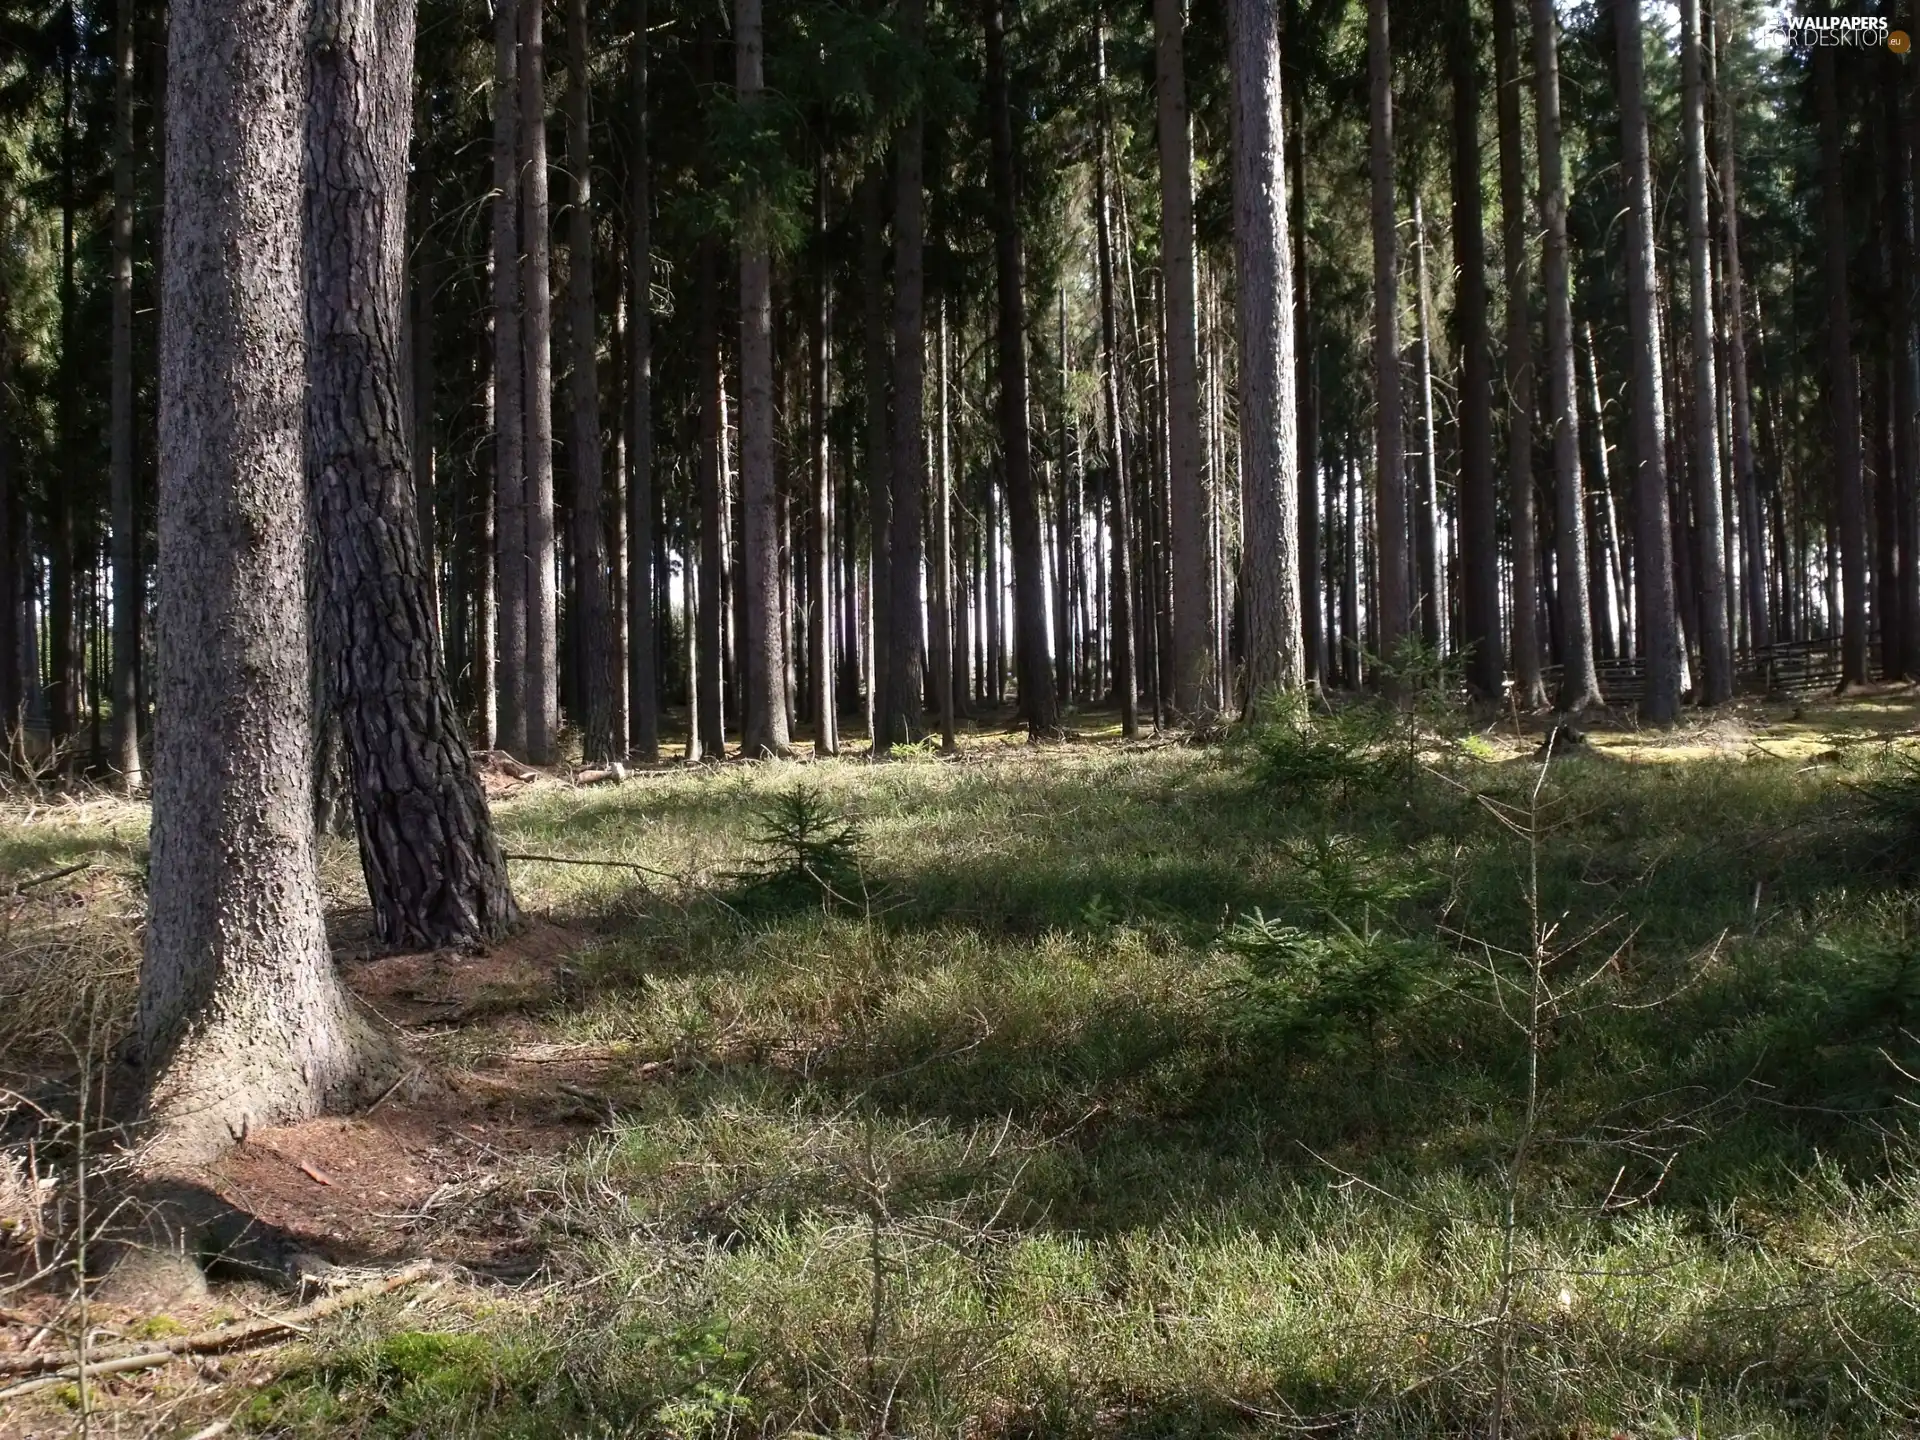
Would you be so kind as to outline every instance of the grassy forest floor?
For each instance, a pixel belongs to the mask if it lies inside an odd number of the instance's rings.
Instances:
[[[1074,742],[1031,749],[1000,730],[969,734],[960,756],[645,771],[619,787],[498,781],[495,814],[511,853],[620,863],[513,862],[528,931],[486,957],[373,957],[351,843],[331,842],[324,867],[345,974],[443,1083],[426,1097],[251,1138],[209,1178],[228,1198],[351,1270],[434,1256],[435,1279],[321,1322],[277,1349],[186,1362],[98,1383],[93,1433],[324,1436],[902,1435],[935,1436],[1487,1435],[1590,1437],[1826,1437],[1920,1433],[1920,876],[1920,699],[1891,691],[1802,707],[1750,705],[1661,737],[1609,729],[1544,762],[1538,733],[1434,712],[1419,727],[1346,716],[1210,746],[1119,743],[1092,714]],[[0,1254],[70,1258],[74,1101],[127,1020],[137,961],[145,812],[112,798],[16,791],[0,804],[0,1080],[55,1114],[0,1167]],[[101,1335],[156,1335],[285,1307],[286,1297],[240,1283],[167,1317],[91,1310]],[[72,1271],[0,1298],[6,1349],[72,1341]],[[74,1434],[82,1397],[69,1385],[0,1407],[0,1433]]]

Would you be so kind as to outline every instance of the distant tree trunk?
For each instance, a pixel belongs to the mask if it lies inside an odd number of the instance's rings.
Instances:
[[[1208,497],[1203,472],[1192,197],[1192,150],[1184,71],[1185,0],[1154,0],[1157,129],[1159,150],[1167,372],[1166,410],[1171,551],[1173,708],[1183,717],[1205,726],[1217,710],[1218,679],[1212,575],[1208,557]]]
[[[1591,616],[1587,609],[1587,566],[1584,507],[1578,451],[1578,430],[1566,220],[1567,200],[1561,153],[1557,20],[1553,0],[1533,0],[1533,47],[1536,75],[1536,139],[1540,170],[1540,199],[1544,229],[1542,275],[1547,311],[1548,408],[1556,476],[1557,581],[1563,653],[1559,709],[1570,714],[1602,701],[1594,664]]]
[[[1492,423],[1493,383],[1488,325],[1481,151],[1478,52],[1470,10],[1461,10],[1449,23],[1448,50],[1453,106],[1452,204],[1454,260],[1458,275],[1454,315],[1460,354],[1459,439],[1460,578],[1461,630],[1458,647],[1465,655],[1467,681],[1482,700],[1497,700],[1501,697],[1503,677]]]
[[[535,765],[555,761],[559,721],[558,611],[553,453],[551,273],[542,3],[538,0],[521,0],[519,63],[522,227],[521,240],[525,414],[527,609],[526,695],[527,759]]]
[[[1376,596],[1380,654],[1391,659],[1410,630],[1403,416],[1398,330],[1398,233],[1395,206],[1392,71],[1388,0],[1367,0],[1370,92],[1370,163],[1374,290],[1373,359],[1375,390],[1376,514],[1379,571]]]
[[[377,11],[340,0],[320,0],[307,124],[307,455],[321,566],[321,648],[351,767],[363,869],[381,940],[408,950],[481,944],[503,935],[518,915],[435,637],[403,410],[404,213],[414,29],[412,0],[382,0]]]
[[[109,765],[130,792],[143,785],[138,741],[140,618],[144,588],[140,574],[134,464],[133,351],[133,226],[134,198],[133,65],[133,0],[120,0],[116,7],[114,42],[114,109],[112,250],[111,263],[112,320],[110,374],[110,478],[113,585],[112,743]],[[0,551],[0,564],[11,565],[11,557]]]
[[[1848,287],[1848,235],[1842,159],[1842,136],[1832,50],[1815,46],[1813,66],[1820,142],[1829,355],[1828,385],[1834,431],[1835,478],[1842,579],[1842,688],[1864,685],[1868,677],[1867,546],[1858,388],[1853,362]]]
[[[1681,657],[1677,627],[1668,483],[1665,463],[1666,437],[1654,253],[1654,227],[1644,101],[1640,0],[1610,0],[1616,14],[1617,86],[1622,122],[1630,216],[1626,224],[1628,309],[1632,357],[1631,387],[1633,416],[1631,455],[1636,533],[1639,626],[1646,679],[1641,709],[1645,719],[1660,726],[1673,723],[1679,708]]]
[[[779,532],[775,504],[770,212],[766,198],[755,191],[747,201],[740,244],[741,390],[739,429],[743,567],[743,751],[750,757],[783,755],[790,749],[785,696],[786,658],[780,606]],[[736,86],[741,105],[750,113],[758,108],[764,89],[764,49],[761,0],[735,0]]]
[[[1414,224],[1416,263],[1416,359],[1421,390],[1423,450],[1420,473],[1420,492],[1413,512],[1422,645],[1437,653],[1442,641],[1441,621],[1443,588],[1438,541],[1438,475],[1437,432],[1432,379],[1431,300],[1427,264],[1427,247],[1423,205],[1416,193],[1414,205]]]
[[[697,609],[697,682],[689,758],[725,759],[723,620],[726,574],[723,538],[724,499],[721,463],[723,383],[718,326],[718,256],[716,240],[710,235],[701,237],[696,256],[696,287],[695,345],[700,378],[699,531],[699,595]]]
[[[1735,150],[1737,114],[1716,77],[1714,114],[1716,118],[1724,241],[1725,311],[1727,323],[1728,382],[1731,392],[1731,443],[1744,549],[1747,612],[1751,645],[1757,650],[1768,650],[1773,640],[1767,585],[1765,525],[1755,467],[1751,394],[1748,378]],[[1724,57],[1730,50],[1733,5],[1723,2],[1713,7]]]
[[[1315,362],[1315,315],[1306,249],[1307,207],[1303,132],[1305,112],[1299,82],[1282,81],[1287,112],[1286,150],[1294,288],[1295,394],[1299,456],[1298,544],[1305,681],[1316,692],[1329,680],[1326,624],[1319,398]]]
[[[613,724],[613,640],[603,516],[600,396],[594,275],[591,175],[588,12],[586,0],[568,0],[567,38],[568,44],[567,145],[573,188],[569,217],[568,292],[572,422],[568,457],[573,499],[571,546],[579,608],[570,625],[576,638],[583,715],[581,726],[583,759],[590,763],[612,760],[617,750]]]
[[[1301,690],[1306,678],[1301,629],[1298,536],[1299,455],[1296,432],[1292,262],[1284,171],[1284,134],[1276,0],[1230,0],[1228,8],[1232,133],[1232,159],[1244,550],[1241,581],[1245,598],[1246,652],[1245,715],[1254,719],[1269,694]]]
[[[493,88],[493,203],[491,247],[493,319],[494,491],[498,590],[496,668],[499,744],[512,754],[527,755],[527,624],[528,576],[526,514],[525,384],[519,232],[519,7],[533,0],[495,0],[495,68]]]
[[[1888,320],[1894,338],[1892,364],[1898,544],[1900,549],[1899,597],[1901,649],[1898,673],[1910,679],[1920,678],[1920,368],[1916,368],[1916,259],[1913,169],[1914,123],[1920,123],[1920,109],[1910,117],[1902,97],[1909,88],[1898,65],[1885,67],[1886,125],[1893,161],[1888,182],[1894,210],[1892,230],[1893,288]],[[1731,197],[1733,184],[1730,140],[1723,140],[1723,189]],[[1737,295],[1737,270],[1729,275],[1730,293]],[[1731,198],[1726,206],[1730,228],[1734,224]],[[1737,245],[1737,232],[1729,228],[1730,245]],[[1721,133],[1730,135],[1728,116]],[[1744,367],[1739,382],[1744,389]]]
[[[933,640],[929,662],[932,669],[944,754],[956,753],[952,607],[953,583],[950,500],[951,490],[950,441],[949,349],[946,307],[943,295],[939,307],[936,339],[937,353],[937,419],[938,435],[935,508],[932,527],[934,540],[933,575],[929,587],[933,600]]]
[[[655,505],[652,398],[652,256],[650,156],[648,0],[635,0],[635,22],[631,56],[634,147],[630,160],[628,254],[632,296],[629,333],[630,474],[627,499],[630,561],[628,570],[629,650],[629,745],[636,759],[649,764],[659,758],[659,682],[656,664],[657,637],[653,594],[655,579],[653,567]]]
[[[1704,68],[1699,0],[1680,0],[1686,195],[1693,378],[1694,519],[1702,542],[1697,548],[1702,678],[1699,701],[1716,706],[1731,699],[1733,690],[1732,650],[1726,608],[1719,432],[1720,408],[1714,357],[1714,325],[1709,230]]]
[[[1138,716],[1133,589],[1131,487],[1125,414],[1123,410],[1115,283],[1110,157],[1111,120],[1108,106],[1104,15],[1096,34],[1100,112],[1096,180],[1096,223],[1099,273],[1104,402],[1107,410],[1109,441],[1110,620],[1112,637],[1112,682],[1124,740],[1138,737]]]
[[[150,1114],[161,1124],[145,1164],[198,1164],[250,1131],[346,1105],[389,1081],[380,1044],[353,1009],[326,947],[314,846],[302,417],[305,377],[300,275],[302,139],[312,21],[341,18],[299,2],[172,0],[160,389],[158,680],[149,910],[136,1031]]]
[[[827,247],[828,170],[824,148],[816,160],[814,210],[815,263],[813,308],[809,317],[810,423],[810,491],[811,519],[808,536],[807,579],[809,661],[816,754],[824,757],[838,754],[838,724],[835,677],[834,612],[831,589],[833,515],[828,424],[829,349],[831,334],[831,260]]]
[[[895,739],[912,743],[924,734],[924,676],[921,662],[922,626],[922,529],[927,466],[924,427],[924,106],[916,103],[894,138],[896,200],[894,212],[893,409],[888,622],[886,714],[875,744],[882,750]],[[895,19],[901,43],[917,51],[924,45],[925,0],[900,0]]]
[[[1534,384],[1527,249],[1529,228],[1525,199],[1518,0],[1493,0],[1503,257],[1506,303],[1505,368],[1508,417],[1507,473],[1513,572],[1512,648],[1517,704],[1535,710],[1546,704],[1538,626],[1539,579],[1536,540],[1533,435]]]
[[[23,506],[14,478],[12,451],[12,313],[9,277],[0,266],[0,774],[11,774],[23,707],[21,638],[26,579],[30,566],[26,563]],[[11,244],[7,223],[11,213],[5,193],[0,189],[0,248]]]
[[[1020,698],[1031,738],[1056,735],[1059,724],[1046,643],[1046,591],[1039,515],[1032,474],[1028,411],[1028,365],[1025,340],[1024,274],[1017,191],[1018,168],[1006,61],[1004,0],[984,0],[992,203],[998,296],[999,420],[1008,509],[1011,521]]]
[[[870,549],[870,677],[866,698],[870,745],[879,753],[890,742],[879,722],[889,688],[886,680],[891,638],[892,436],[890,421],[886,275],[884,167],[876,161],[861,179],[862,269],[864,287],[865,387]]]

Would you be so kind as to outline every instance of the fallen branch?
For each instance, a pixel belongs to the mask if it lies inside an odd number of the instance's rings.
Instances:
[[[16,896],[28,890],[63,879],[91,868],[93,863],[91,859],[78,862],[47,873],[22,880],[15,883],[11,893]]]
[[[229,1327],[153,1342],[127,1342],[90,1351],[83,1365],[88,1378],[152,1368],[182,1356],[245,1348],[288,1332],[298,1331],[309,1323],[422,1280],[432,1272],[432,1260],[416,1261],[379,1281],[329,1296],[299,1309]],[[0,1356],[0,1373],[30,1373],[54,1368],[57,1372],[0,1390],[0,1402],[81,1379],[82,1361],[78,1352],[68,1351],[29,1356]]]
[[[670,872],[627,861],[516,852],[503,852],[503,858],[509,861],[518,861],[590,867],[625,869],[648,875],[676,881],[682,878]]]

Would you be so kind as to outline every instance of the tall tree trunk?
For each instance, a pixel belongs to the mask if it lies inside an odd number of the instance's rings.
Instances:
[[[1681,656],[1677,625],[1666,456],[1666,436],[1654,253],[1654,228],[1644,100],[1640,0],[1610,0],[1615,12],[1618,103],[1621,111],[1630,216],[1626,225],[1628,307],[1632,357],[1631,387],[1633,418],[1630,457],[1634,478],[1639,626],[1646,679],[1641,708],[1644,718],[1657,725],[1670,725],[1679,713]]]
[[[789,747],[785,694],[786,665],[779,592],[779,535],[775,506],[770,210],[765,196],[752,190],[746,203],[740,245],[740,290],[741,322],[739,442],[742,519],[743,611],[743,752],[750,757],[786,754]],[[764,49],[761,0],[735,0],[736,88],[742,107],[751,115],[760,107],[764,88]]]
[[[1893,295],[1888,315],[1892,344],[1896,485],[1900,554],[1900,633],[1902,642],[1898,673],[1910,679],[1920,678],[1920,370],[1915,346],[1916,304],[1916,257],[1913,126],[1920,123],[1920,108],[1903,105],[1904,82],[1903,64],[1886,65],[1886,128],[1893,157],[1889,182],[1893,205]],[[1723,160],[1723,188],[1732,196],[1730,141],[1723,141],[1729,152]],[[1729,276],[1730,293],[1738,294],[1734,275]],[[1731,198],[1727,205],[1731,225]]]
[[[1832,50],[1816,46],[1813,63],[1820,145],[1829,362],[1828,385],[1834,432],[1835,477],[1842,581],[1842,688],[1863,685],[1868,677],[1867,544],[1858,387],[1853,361],[1848,283],[1848,236],[1842,160],[1842,134]]]
[[[655,498],[652,399],[652,254],[650,154],[648,0],[635,0],[635,24],[631,59],[634,148],[630,159],[628,253],[632,306],[629,323],[630,478],[628,483],[629,543],[628,597],[629,623],[629,745],[635,757],[646,764],[659,759],[659,689],[653,559]]]
[[[1416,359],[1421,390],[1423,450],[1420,475],[1420,493],[1413,513],[1422,644],[1437,653],[1442,641],[1441,621],[1444,578],[1441,573],[1438,539],[1439,514],[1437,436],[1438,430],[1433,400],[1430,287],[1428,278],[1426,234],[1423,205],[1416,193],[1414,207],[1414,224],[1416,259]]]
[[[1048,660],[1044,561],[1028,424],[1028,366],[1025,333],[1024,271],[1017,191],[1018,167],[1005,50],[1005,0],[984,0],[992,203],[998,297],[999,420],[1008,509],[1011,519],[1019,690],[1030,738],[1056,735],[1060,724]]]
[[[1546,704],[1538,626],[1539,577],[1536,538],[1533,451],[1535,389],[1529,297],[1528,233],[1524,176],[1518,0],[1493,0],[1503,260],[1506,301],[1505,368],[1508,427],[1507,477],[1513,574],[1512,645],[1517,704],[1535,710]]]
[[[1173,708],[1183,717],[1205,726],[1217,708],[1219,658],[1216,654],[1213,582],[1208,556],[1208,496],[1203,472],[1192,194],[1192,149],[1184,74],[1185,0],[1153,0],[1156,52],[1156,105],[1159,153],[1167,368],[1166,410],[1171,551]]]
[[[1536,138],[1540,171],[1540,201],[1544,225],[1542,276],[1547,312],[1548,409],[1555,468],[1558,597],[1563,646],[1561,691],[1556,704],[1569,714],[1602,701],[1594,664],[1591,616],[1588,612],[1584,505],[1578,451],[1578,428],[1568,260],[1567,201],[1561,152],[1557,19],[1553,0],[1533,0],[1533,47],[1536,76]]]
[[[1478,53],[1471,13],[1464,8],[1449,21],[1448,52],[1453,108],[1453,148],[1451,174],[1454,260],[1458,275],[1454,316],[1461,364],[1458,418],[1460,454],[1459,496],[1461,629],[1457,648],[1464,653],[1467,681],[1481,699],[1498,700],[1503,678],[1492,420],[1493,383],[1488,322],[1481,153]]]
[[[829,351],[831,326],[831,260],[827,246],[828,169],[824,147],[816,159],[814,209],[815,258],[813,308],[809,316],[810,490],[811,520],[808,529],[807,581],[809,661],[816,754],[824,757],[838,754],[838,722],[835,679],[836,658],[834,641],[835,617],[831,594],[833,515],[828,424]]]
[[[894,213],[893,404],[887,665],[884,720],[874,742],[882,752],[894,739],[910,742],[924,734],[924,678],[921,660],[922,529],[927,468],[924,429],[924,106],[917,101],[894,137],[896,195]],[[916,52],[924,45],[925,0],[902,0],[895,10],[900,42]]]
[[[1286,150],[1294,288],[1295,394],[1299,455],[1298,544],[1305,681],[1316,692],[1329,678],[1325,616],[1324,555],[1320,471],[1320,411],[1315,359],[1315,315],[1306,250],[1307,206],[1303,133],[1305,111],[1299,79],[1282,84],[1287,110]]]
[[[1096,222],[1100,294],[1100,315],[1103,361],[1103,397],[1108,418],[1109,454],[1110,621],[1112,637],[1112,682],[1124,740],[1138,736],[1138,714],[1133,593],[1131,477],[1127,462],[1129,446],[1122,400],[1119,337],[1116,310],[1110,151],[1111,123],[1107,78],[1105,21],[1102,15],[1096,35],[1100,111],[1096,182]]]
[[[1736,110],[1717,75],[1724,72],[1724,63],[1716,75],[1714,112],[1716,117],[1723,232],[1725,291],[1724,307],[1727,323],[1728,382],[1731,392],[1731,440],[1745,563],[1746,598],[1750,641],[1753,649],[1765,651],[1773,640],[1768,594],[1765,525],[1755,464],[1751,394],[1748,377],[1736,169]],[[1713,7],[1723,57],[1729,54],[1734,6],[1723,1]]]
[[[1719,432],[1719,394],[1715,370],[1712,268],[1710,258],[1704,68],[1699,0],[1680,0],[1686,194],[1693,375],[1693,511],[1703,541],[1698,547],[1698,586],[1701,608],[1702,683],[1698,698],[1704,705],[1719,705],[1731,699],[1733,688],[1732,652],[1726,610]]]
[[[1398,330],[1398,236],[1395,206],[1392,71],[1388,0],[1367,0],[1370,95],[1370,161],[1373,262],[1373,362],[1375,389],[1376,535],[1379,548],[1378,588],[1375,592],[1380,653],[1391,661],[1410,630],[1403,416]]]
[[[866,700],[870,744],[878,753],[889,742],[879,721],[889,689],[886,677],[891,638],[892,464],[886,274],[884,166],[876,160],[861,181],[862,261],[864,288],[865,379],[868,493],[870,538],[869,679]]]
[[[130,792],[143,785],[138,741],[140,621],[144,587],[140,576],[134,461],[133,327],[134,95],[133,0],[120,0],[116,7],[114,42],[114,95],[113,196],[111,277],[112,306],[110,408],[110,480],[113,580],[112,744],[109,765]],[[11,558],[0,550],[0,564],[11,565]]]
[[[956,753],[952,604],[954,574],[951,551],[951,475],[950,452],[951,423],[948,325],[944,295],[939,304],[936,339],[937,355],[937,419],[938,437],[935,504],[932,527],[934,541],[933,574],[931,580],[933,639],[929,661],[932,671],[944,754]]]
[[[407,950],[473,945],[499,938],[517,918],[505,868],[435,639],[404,413],[405,194],[414,31],[412,0],[384,0],[376,7],[320,0],[307,123],[307,457],[321,568],[321,648],[351,767],[362,864],[381,940]]]
[[[525,550],[528,570],[526,612],[526,688],[527,759],[536,765],[554,762],[559,725],[558,610],[554,489],[552,394],[552,317],[543,12],[542,0],[521,0],[519,64],[522,228],[521,254],[525,404]]]
[[[1246,716],[1253,719],[1271,693],[1299,691],[1307,679],[1301,631],[1298,540],[1299,455],[1296,432],[1292,253],[1284,176],[1284,134],[1276,0],[1230,0],[1228,11],[1233,156],[1232,161],[1239,382],[1239,424],[1244,517],[1242,584],[1245,598]]]
[[[699,594],[697,610],[695,725],[691,728],[689,758],[719,760],[725,757],[724,633],[723,614],[727,578],[723,529],[725,505],[722,474],[723,402],[718,307],[719,261],[717,241],[708,234],[701,238],[696,257],[697,285],[695,342],[700,381],[699,528]]]
[[[584,760],[591,763],[613,759],[618,739],[613,732],[613,644],[610,595],[602,511],[602,458],[594,276],[590,138],[589,49],[587,0],[568,0],[567,39],[568,46],[567,145],[573,188],[569,217],[568,295],[571,360],[571,426],[569,457],[573,497],[571,547],[580,610],[570,625],[576,638],[583,713],[581,727]]]
[[[493,89],[493,205],[491,243],[493,320],[494,490],[498,593],[496,667],[499,745],[517,756],[528,754],[527,607],[529,577],[526,506],[526,395],[519,229],[519,9],[535,0],[495,0],[495,69]]]
[[[28,574],[23,507],[14,478],[11,400],[12,389],[12,311],[9,278],[0,266],[0,775],[12,773],[23,720],[22,665],[22,624]],[[0,188],[0,247],[11,243],[7,222],[11,214],[7,195]]]
[[[281,0],[176,0],[171,4],[160,378],[158,685],[149,914],[138,1004],[137,1057],[146,1075],[148,1111],[161,1123],[147,1165],[202,1162],[250,1131],[348,1104],[386,1081],[379,1043],[353,1009],[327,952],[314,848],[305,493],[301,420],[306,379],[301,314],[302,140],[314,19],[323,46],[340,15]]]

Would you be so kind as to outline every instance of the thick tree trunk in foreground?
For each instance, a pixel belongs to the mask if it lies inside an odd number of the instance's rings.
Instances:
[[[1556,565],[1562,652],[1562,681],[1557,706],[1568,714],[1602,702],[1594,661],[1591,614],[1588,609],[1584,499],[1578,455],[1578,420],[1567,239],[1567,197],[1562,165],[1557,22],[1553,0],[1533,0],[1533,48],[1536,77],[1536,135],[1540,173],[1540,202],[1544,224],[1542,275],[1546,306],[1547,412],[1554,456],[1557,546]]]
[[[785,694],[786,654],[780,604],[779,529],[775,512],[773,355],[772,342],[770,218],[765,197],[755,194],[748,201],[741,241],[740,277],[741,335],[740,472],[744,585],[743,753],[751,757],[785,754],[790,747]],[[765,83],[761,0],[735,0],[736,84],[741,105],[751,110],[760,104]]]
[[[552,396],[552,324],[543,9],[541,0],[520,0],[520,110],[522,333],[525,412],[526,695],[527,759],[536,765],[553,763],[559,725],[558,610],[555,531]]]
[[[113,571],[112,730],[109,764],[128,790],[138,790],[143,783],[138,738],[139,619],[143,603],[139,558],[134,466],[133,285],[134,142],[133,131],[133,0],[120,0],[116,8],[114,48],[114,136],[111,291],[112,307],[110,378],[110,486]],[[0,556],[0,564],[10,564],[10,557]]]
[[[159,1124],[148,1163],[193,1163],[209,1158],[251,1130],[344,1106],[388,1081],[380,1045],[351,1007],[327,951],[314,849],[306,564],[308,537],[301,424],[306,383],[302,317],[302,160],[311,12],[300,0],[174,0],[170,13],[160,394],[158,672],[149,916],[138,1006],[137,1055],[146,1075],[148,1112]]]
[[[1242,575],[1246,633],[1245,715],[1252,719],[1272,692],[1296,692],[1305,684],[1298,543],[1299,456],[1296,432],[1292,254],[1288,226],[1276,0],[1229,0],[1228,17],[1232,103],[1232,159],[1244,547]]]
[[[632,295],[629,329],[630,474],[627,499],[630,561],[628,570],[630,731],[628,739],[633,756],[646,764],[658,759],[659,682],[657,675],[653,561],[655,516],[652,417],[652,250],[648,91],[648,0],[636,0],[632,61],[632,105],[635,134],[629,193],[629,266]]]
[[[494,486],[497,605],[496,684],[498,744],[516,757],[527,755],[527,617],[528,571],[526,542],[525,431],[526,400],[519,251],[519,6],[532,0],[494,0],[495,67],[491,98],[493,109],[493,189],[491,227],[492,348],[494,427]]]
[[[1615,10],[1618,85],[1630,215],[1626,221],[1628,307],[1632,354],[1632,445],[1630,449],[1636,522],[1638,598],[1646,677],[1641,714],[1653,724],[1670,725],[1677,715],[1680,697],[1681,658],[1677,628],[1666,457],[1666,436],[1654,258],[1654,227],[1644,103],[1640,0],[1611,0]]]
[[[1170,563],[1173,599],[1172,646],[1173,705],[1182,717],[1205,726],[1217,711],[1219,686],[1212,571],[1209,559],[1209,502],[1203,470],[1194,247],[1192,149],[1184,70],[1185,0],[1154,0],[1158,139],[1164,275]]]
[[[1008,511],[1011,520],[1019,691],[1030,737],[1053,736],[1060,728],[1047,646],[1045,581],[1039,515],[1032,474],[1028,410],[1028,364],[1024,325],[1024,272],[1017,202],[1017,162],[1006,60],[1004,0],[985,0],[987,83],[991,149],[990,167],[998,301],[999,424]]]
[[[1848,283],[1848,235],[1842,159],[1842,136],[1832,50],[1816,46],[1813,59],[1820,142],[1829,355],[1828,388],[1834,434],[1835,479],[1842,578],[1842,688],[1864,684],[1868,678],[1867,543],[1858,386],[1853,363]]]
[[[922,661],[922,532],[927,468],[924,428],[924,105],[916,104],[895,135],[893,398],[887,676],[876,747],[883,751],[892,741],[913,742],[924,734],[925,685]],[[925,0],[901,0],[896,19],[902,43],[918,50],[924,43]]]
[[[1398,330],[1398,236],[1395,203],[1392,79],[1388,0],[1368,0],[1368,47],[1371,103],[1370,138],[1371,214],[1373,257],[1373,361],[1375,388],[1376,509],[1378,652],[1391,662],[1410,628],[1403,416]]]
[[[1538,628],[1539,573],[1536,543],[1533,453],[1535,387],[1529,302],[1528,227],[1524,180],[1518,0],[1493,0],[1503,257],[1506,299],[1505,371],[1508,425],[1507,475],[1513,570],[1512,648],[1516,702],[1525,709],[1539,709],[1546,703]]]
[[[568,454],[572,485],[571,548],[579,610],[572,620],[583,713],[579,720],[585,762],[610,761],[626,739],[613,733],[614,650],[606,550],[602,513],[603,495],[591,181],[588,11],[586,0],[569,0],[567,26],[569,85],[567,97],[567,151],[574,189],[569,214],[568,300],[571,383],[571,425]]]
[[[1481,699],[1496,700],[1501,696],[1504,667],[1502,660],[1492,418],[1493,383],[1489,337],[1481,163],[1478,53],[1470,9],[1464,8],[1449,21],[1448,51],[1453,103],[1453,150],[1451,172],[1454,259],[1458,274],[1455,317],[1461,368],[1459,410],[1460,476],[1459,480],[1461,629],[1456,648],[1465,653],[1467,682]]]
[[[413,35],[413,0],[320,0],[307,126],[307,455],[321,566],[321,647],[351,766],[361,858],[381,940],[404,950],[474,945],[499,937],[518,918],[483,794],[436,643],[403,406],[404,211]]]
[[[1712,266],[1710,260],[1704,69],[1699,0],[1680,0],[1686,197],[1693,377],[1692,414],[1694,522],[1701,541],[1697,548],[1702,679],[1698,702],[1715,706],[1732,699],[1733,660],[1727,615],[1719,432],[1720,410],[1715,361]]]

